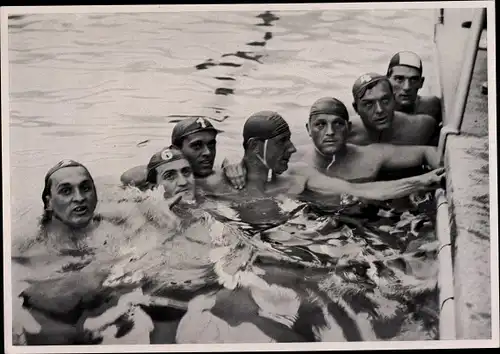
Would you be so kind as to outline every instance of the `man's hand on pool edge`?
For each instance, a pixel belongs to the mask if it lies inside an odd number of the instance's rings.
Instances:
[[[430,189],[441,187],[444,182],[446,177],[446,173],[445,168],[440,167],[429,172],[422,175],[421,174],[423,185],[427,188],[432,188]]]

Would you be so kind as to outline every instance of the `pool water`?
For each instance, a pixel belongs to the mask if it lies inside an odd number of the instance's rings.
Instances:
[[[117,185],[121,173],[132,166],[145,163],[154,152],[168,144],[173,124],[186,116],[207,116],[224,132],[218,138],[217,165],[224,157],[241,156],[241,128],[246,117],[258,110],[269,109],[279,111],[289,122],[298,151],[292,158],[292,163],[301,159],[311,144],[304,127],[309,107],[318,98],[331,95],[343,100],[352,115],[350,91],[352,83],[361,73],[371,71],[385,72],[387,62],[396,50],[414,50],[422,56],[425,76],[432,77],[432,12],[428,10],[381,10],[373,11],[326,11],[134,13],[106,14],[34,14],[9,19],[11,211],[13,241],[19,241],[32,234],[42,209],[40,199],[45,172],[60,159],[70,158],[84,163],[95,177],[99,193],[105,194],[110,185]],[[344,210],[330,223],[331,213],[322,212],[324,205],[311,205],[286,223],[262,233],[263,240],[292,264],[320,269],[344,262],[345,266],[337,268],[336,283],[326,275],[316,282],[327,296],[340,298],[355,312],[368,314],[368,331],[377,340],[415,340],[436,338],[435,245],[432,210],[419,210],[415,203],[384,204],[378,205],[355,205]],[[252,220],[252,213],[263,206],[239,206],[237,214],[251,230],[260,228]],[[274,257],[262,257],[256,261],[272,275]],[[306,228],[323,226],[327,229],[303,235]],[[422,94],[435,90],[427,79]],[[343,335],[339,340],[367,340]],[[293,267],[292,280],[303,275]],[[192,340],[200,334],[191,333],[186,340]],[[432,206],[432,198],[424,204]]]

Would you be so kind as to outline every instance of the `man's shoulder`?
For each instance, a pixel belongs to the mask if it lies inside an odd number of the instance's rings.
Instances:
[[[301,194],[304,190],[308,179],[311,172],[307,172],[310,170],[315,170],[311,168],[299,167],[289,169],[286,173],[281,175],[277,178],[276,191],[286,194],[291,195],[297,195]]]
[[[419,96],[418,104],[416,111],[419,114],[427,114],[431,116],[435,119],[440,120],[441,110],[441,99],[436,96]]]
[[[196,178],[196,186],[202,190],[206,192],[215,193],[225,193],[234,190],[227,180],[222,170],[215,170],[211,175],[204,178]]]
[[[349,143],[357,145],[366,145],[370,143],[369,140],[368,133],[360,117],[356,116],[350,119],[351,127],[348,139]]]
[[[435,122],[435,118],[431,115],[427,113],[418,113],[412,114],[399,111],[395,111],[394,114],[395,119],[401,124],[399,125],[409,126],[416,127],[414,126],[419,126],[423,124],[427,124],[433,122]],[[418,116],[418,119],[415,119],[416,116]]]

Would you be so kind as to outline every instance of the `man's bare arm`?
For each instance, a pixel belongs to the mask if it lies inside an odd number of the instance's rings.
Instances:
[[[430,146],[419,146],[421,145],[407,146],[403,145],[399,146],[388,144],[373,144],[373,148],[383,157],[383,163],[382,167],[387,170],[393,170],[417,167],[424,165],[428,166],[432,169],[440,168],[440,163],[438,155],[437,148]]]
[[[444,169],[438,169],[428,173],[414,177],[391,181],[363,183],[352,183],[342,180],[328,177],[320,173],[309,173],[305,188],[313,192],[321,194],[325,196],[330,196],[346,193],[356,197],[374,200],[386,200],[404,197],[409,195],[414,192],[435,187],[441,180],[444,176]]]

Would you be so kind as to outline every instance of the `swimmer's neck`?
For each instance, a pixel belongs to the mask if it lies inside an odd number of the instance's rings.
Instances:
[[[406,105],[402,105],[396,101],[396,105],[395,110],[398,111],[409,114],[412,114],[416,112],[418,104],[420,99],[420,95],[418,95],[415,101],[411,103]]]
[[[254,156],[246,154],[243,159],[247,171],[246,180],[247,188],[254,188],[260,191],[264,191],[268,182],[267,180],[268,176],[268,168],[259,160]],[[272,178],[275,179],[274,172]]]
[[[373,143],[390,142],[391,139],[393,134],[394,128],[394,122],[389,128],[382,130],[377,130],[366,128],[367,133],[370,140]]]
[[[91,220],[89,224],[81,228],[75,228],[68,225],[63,222],[59,219],[54,216],[46,227],[48,234],[54,238],[53,241],[63,244],[70,242],[76,245],[79,241],[83,239],[94,229],[95,225],[94,219]]]
[[[212,170],[209,174],[205,175],[202,175],[204,176],[198,174],[194,172],[193,173],[194,178],[197,180],[203,180],[208,178],[214,175],[215,174],[215,170]]]
[[[333,160],[335,157],[335,161],[337,161],[341,160],[346,156],[348,151],[348,147],[346,143],[340,150],[339,150],[333,154],[325,154],[320,151],[316,146],[314,149],[314,165],[320,168],[325,168],[331,164]]]

